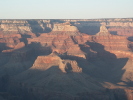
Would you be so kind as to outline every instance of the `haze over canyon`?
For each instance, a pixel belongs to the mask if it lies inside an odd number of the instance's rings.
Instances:
[[[0,100],[133,100],[133,18],[112,18],[107,19],[46,19],[0,19]]]

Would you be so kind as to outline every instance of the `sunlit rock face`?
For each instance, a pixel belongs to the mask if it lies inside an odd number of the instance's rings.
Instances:
[[[38,37],[30,39],[29,37],[28,42],[29,44],[33,42],[40,42],[42,46],[43,44],[44,46],[46,45],[50,47],[51,47],[52,51],[52,52],[56,52],[60,54],[62,54],[67,53],[68,55],[81,57],[85,58],[85,56],[84,52],[81,51],[79,45],[75,43],[78,41],[75,39],[77,36],[81,36],[81,38],[83,34],[81,32],[80,34],[78,30],[75,26],[71,26],[67,24],[69,23],[65,23],[63,24],[59,24],[56,26],[60,25],[59,26],[63,25],[64,27],[63,32],[61,28],[59,32],[58,28],[57,30],[55,29],[51,30],[53,31],[49,33],[44,33],[42,34]],[[86,40],[88,39],[84,40],[84,41],[88,41]]]
[[[79,30],[78,31],[77,27],[73,26],[68,22],[64,23],[54,24],[53,30],[52,31],[53,33],[51,34],[57,34],[55,35],[60,34],[73,36],[76,35],[80,35]]]
[[[99,36],[107,36],[111,35],[105,26],[101,26],[100,28],[100,32],[95,35]]]
[[[129,57],[128,54],[130,52],[130,48],[128,48],[129,41],[128,41],[126,37],[122,36],[119,36],[110,34],[110,33],[106,27],[102,25],[100,28],[100,32],[99,32],[94,36],[93,37],[93,41],[97,42],[95,43],[99,43],[104,46],[102,48],[114,54],[118,57],[118,56],[122,56],[123,54],[123,57]]]
[[[58,66],[58,67],[61,71],[61,72],[65,73],[74,72],[82,72],[82,68],[78,67],[77,62],[72,60],[64,60],[59,57],[55,54],[51,54],[48,56],[38,56],[35,62],[31,68],[32,69],[36,70],[34,69],[42,70],[47,70],[53,66]]]
[[[72,25],[68,22],[64,23],[58,24],[54,24],[53,31],[73,31],[71,32],[75,31],[78,31],[77,27],[73,26],[70,26]]]
[[[53,99],[62,100],[114,100],[132,100],[133,98],[132,91],[133,73],[133,43],[127,39],[129,35],[124,36],[120,36],[120,34],[112,34],[112,30],[116,29],[122,32],[122,30],[130,27],[132,30],[132,19],[110,19],[74,20],[64,20],[66,19],[58,20],[47,20],[36,20],[0,20],[0,98],[8,100],[8,98],[13,99],[15,95],[16,100],[39,100],[44,99],[49,100]],[[91,32],[91,35],[86,34]],[[123,35],[128,33],[125,32]]]
[[[31,31],[31,30],[30,26],[27,21],[23,20],[2,20],[1,22],[0,29],[1,27],[2,31],[7,32],[27,32],[25,31],[29,32]]]

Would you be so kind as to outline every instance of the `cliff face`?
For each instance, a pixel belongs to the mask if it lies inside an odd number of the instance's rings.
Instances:
[[[35,36],[40,34],[38,33],[49,32],[51,30],[52,26],[50,23],[50,20],[1,20],[0,23],[0,30],[5,34],[15,34],[13,33],[17,34],[21,34],[24,35],[28,37],[35,37]]]
[[[26,45],[24,43],[20,41],[21,37],[21,35],[19,34],[4,34],[2,31],[0,34],[0,52],[5,52],[7,48],[8,49],[10,50],[7,51],[12,51],[14,49],[18,49],[23,47]],[[9,49],[9,48],[10,48],[11,49]]]
[[[114,50],[115,51],[121,51],[119,50],[124,51],[129,51],[128,44],[128,39],[127,41],[126,37],[122,36],[118,36],[110,34],[106,27],[105,26],[101,26],[100,28],[100,32],[95,35],[97,36],[93,36],[93,39],[94,41],[103,45],[105,50],[110,51]]]
[[[71,26],[70,27],[70,23],[64,23],[60,24],[54,24],[53,31],[68,31],[73,32],[78,31],[77,27]]]
[[[86,33],[92,35],[94,35],[99,32],[100,26],[103,25],[107,27],[109,32],[112,34],[117,35],[127,36],[128,37],[133,36],[133,19],[93,19],[91,20],[77,20],[79,21],[75,20],[69,20],[69,21],[74,23],[74,25],[78,27],[78,28],[81,32]]]
[[[16,96],[14,100],[34,100],[43,98],[44,99],[73,100],[77,99],[78,100],[88,99],[93,100],[133,100],[132,90],[133,74],[132,75],[133,52],[132,54],[133,47],[133,43],[126,38],[129,36],[126,32],[126,36],[120,36],[117,34],[112,34],[111,31],[119,27],[121,31],[126,28],[132,28],[132,19],[96,19],[94,20],[0,20],[0,85],[0,92],[6,92],[6,97],[0,93],[0,98],[9,100],[8,98],[12,99],[14,95]],[[80,32],[82,31],[93,34],[94,32],[99,31],[94,35],[90,35]],[[113,28],[112,30],[109,29]]]
[[[58,20],[40,20],[0,20],[0,30],[4,31],[6,33],[10,33],[14,32],[22,34],[26,34],[35,33],[37,36],[40,33],[50,32],[52,30],[56,30],[56,31],[61,29],[63,30],[67,30],[67,26],[66,29],[62,28],[65,26],[63,24],[59,26],[58,23],[68,22],[73,23],[71,24],[75,26],[78,28],[72,29],[76,30],[79,29],[80,32],[85,33],[92,35],[94,35],[99,32],[100,26],[102,25],[106,26],[111,34],[118,35],[129,36],[133,36],[133,19],[129,18],[129,19],[124,18],[126,19],[96,19],[76,20],[64,20],[66,19]],[[67,25],[69,28],[69,24]]]
[[[42,34],[38,37],[32,39],[28,39],[28,42],[29,44],[33,42],[40,42],[42,46],[43,44],[44,46],[46,45],[50,47],[51,47],[52,51],[52,52],[56,52],[60,54],[68,53],[66,54],[70,55],[85,57],[83,52],[81,51],[79,46],[75,43],[77,41],[74,41],[74,37],[77,36],[81,36],[82,34],[78,32],[78,29],[76,27],[68,25],[63,25],[64,29],[57,29],[56,31],[55,27],[52,32],[48,33],[44,33]],[[55,26],[58,27],[59,27],[63,24],[59,24],[57,25]],[[73,48],[77,49],[76,50],[76,51],[73,52]],[[68,30],[65,30],[66,29]]]

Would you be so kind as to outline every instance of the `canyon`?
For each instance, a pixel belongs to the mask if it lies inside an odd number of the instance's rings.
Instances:
[[[6,19],[0,20],[0,99],[3,100],[69,100],[133,100],[133,34],[133,18],[113,18],[111,19],[51,19],[47,20],[43,19],[17,19],[19,20],[11,19],[10,20]]]

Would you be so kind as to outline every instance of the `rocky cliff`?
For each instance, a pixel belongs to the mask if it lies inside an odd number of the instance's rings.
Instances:
[[[75,20],[67,20],[62,20],[0,20],[0,93],[0,99],[11,100],[36,100],[41,99],[49,100],[53,99],[64,100],[87,100],[85,99],[94,100],[132,100],[133,98],[132,90],[133,76],[132,71],[133,73],[132,63],[133,65],[133,43],[130,41],[128,39],[129,34],[125,33],[129,30],[123,32],[124,28],[132,29],[132,19],[109,19]],[[117,31],[120,30],[124,34],[113,34],[112,31]],[[92,33],[89,35],[87,34]]]
[[[14,32],[22,34],[26,34],[35,33],[37,35],[39,35],[39,33],[49,32],[54,29],[55,30],[61,29],[62,27],[62,30],[67,30],[67,28],[65,29],[63,29],[64,25],[60,25],[59,27],[58,23],[63,23],[65,22],[70,23],[78,28],[80,32],[85,33],[92,35],[93,35],[99,32],[100,26],[102,25],[106,26],[111,34],[120,35],[129,36],[133,36],[132,31],[133,33],[133,19],[131,18],[115,19],[116,18],[112,19],[86,19],[84,20],[80,19],[64,20],[66,19],[58,20],[54,20],[56,19],[50,20],[45,20],[41,19],[35,20],[0,20],[0,30],[4,31],[6,33],[10,33]],[[69,23],[67,26],[69,27]],[[77,30],[76,28],[73,30]]]

